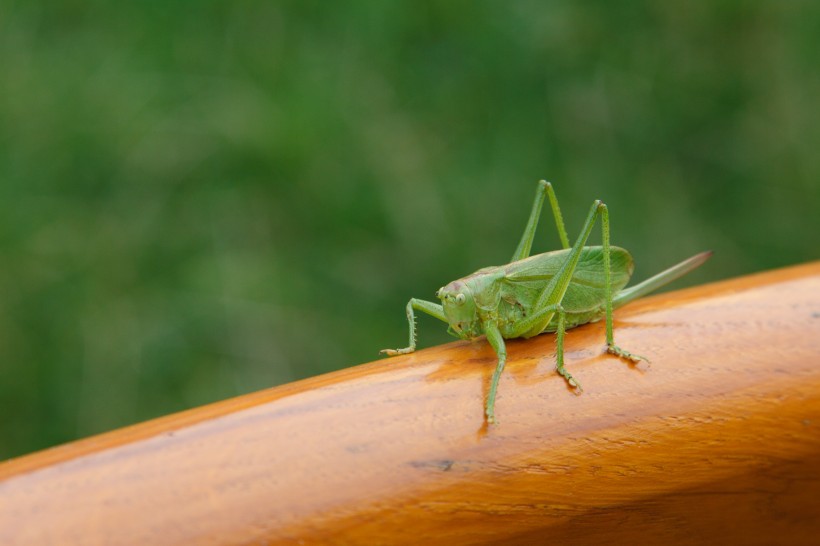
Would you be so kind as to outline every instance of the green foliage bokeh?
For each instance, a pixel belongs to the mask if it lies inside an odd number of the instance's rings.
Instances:
[[[819,109],[820,9],[815,1],[618,2],[591,1],[113,2],[0,2],[0,459],[197,405],[374,359],[379,349],[406,343],[405,302],[412,296],[431,299],[436,288],[479,267],[504,262],[516,247],[539,178],[553,181],[572,237],[594,198],[605,200],[611,209],[613,242],[633,252],[639,280],[703,249],[716,250],[713,261],[678,287],[816,259],[820,196]],[[448,340],[443,325],[420,319],[420,342],[423,347]],[[553,228],[543,227],[535,244],[538,252],[558,245]]]

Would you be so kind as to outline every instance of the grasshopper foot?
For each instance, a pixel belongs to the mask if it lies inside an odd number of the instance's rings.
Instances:
[[[565,368],[561,367],[562,368],[556,368],[556,370],[566,381],[568,385],[572,388],[576,389],[578,393],[584,392],[580,384]]]
[[[411,347],[407,347],[400,349],[385,349],[380,351],[380,354],[383,354],[387,356],[392,356],[408,354],[415,351],[415,348]]]
[[[491,425],[496,423],[494,415],[494,408],[487,407],[485,410],[485,414],[486,418],[488,424]]]
[[[636,363],[640,362],[642,360],[648,363],[650,362],[648,358],[640,355],[633,354],[613,344],[607,346],[607,352],[609,353]]]

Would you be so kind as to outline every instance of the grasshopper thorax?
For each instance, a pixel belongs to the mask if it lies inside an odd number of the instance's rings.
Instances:
[[[451,333],[462,339],[471,339],[482,334],[474,296],[469,286],[461,280],[456,280],[443,287],[436,292],[436,296],[441,300],[444,313],[451,328]]]

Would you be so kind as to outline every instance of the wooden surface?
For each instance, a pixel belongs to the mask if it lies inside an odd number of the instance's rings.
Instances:
[[[576,397],[553,371],[554,335],[508,343],[509,361],[499,389],[496,426],[485,428],[481,409],[496,358],[486,342],[459,342],[356,367],[181,413],[0,464],[0,545],[81,544],[94,545],[235,544],[507,544],[817,544],[820,536],[820,262],[643,299],[616,312],[615,340],[625,348],[649,356],[653,365],[641,370],[604,353],[603,322],[571,330],[567,336],[567,365],[586,390]],[[374,351],[396,340],[373,340]]]

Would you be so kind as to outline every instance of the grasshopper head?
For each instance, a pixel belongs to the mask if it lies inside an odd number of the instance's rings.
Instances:
[[[444,312],[453,334],[462,339],[471,339],[481,334],[480,323],[476,310],[476,306],[472,292],[467,284],[461,281],[454,281],[437,291],[436,295],[442,302]]]

